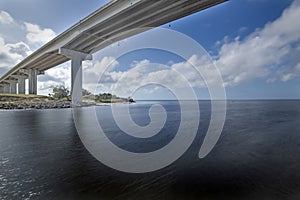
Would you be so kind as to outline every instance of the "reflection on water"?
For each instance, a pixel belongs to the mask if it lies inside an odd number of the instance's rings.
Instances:
[[[89,154],[82,144],[77,134],[70,109],[35,111],[0,111],[0,118],[1,126],[0,137],[0,199],[221,199],[300,199],[300,101],[236,101],[228,102],[228,111],[224,129],[220,139],[213,151],[205,158],[200,160],[197,156],[209,123],[210,115],[210,105],[208,101],[200,101],[201,114],[200,125],[197,137],[191,147],[178,161],[163,169],[155,172],[142,174],[130,174],[117,171],[109,168],[99,162]],[[122,133],[113,121],[110,111],[110,106],[95,107],[100,123],[110,139],[119,146],[130,151],[145,152],[160,148],[172,140],[177,129],[180,113],[177,102],[166,101],[161,102],[168,114],[166,125],[160,133],[149,139],[135,139]],[[132,104],[130,112],[134,121],[140,125],[147,125],[149,121],[148,110],[152,102],[142,102],[136,104]],[[88,112],[90,108],[82,108],[83,112]]]

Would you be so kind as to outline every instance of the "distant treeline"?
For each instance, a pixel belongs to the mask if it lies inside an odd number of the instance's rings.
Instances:
[[[95,95],[93,94],[89,91],[85,89],[82,89],[82,93],[83,97],[84,100],[88,100],[98,102],[105,103],[124,102],[134,102],[134,101],[131,97],[125,98],[119,97],[110,93],[102,93]],[[52,94],[49,94],[49,96],[54,98],[62,100],[61,99],[70,101],[71,99],[71,97],[70,90],[63,85],[58,85],[60,86],[52,86]]]
[[[94,95],[90,94],[83,97],[86,99],[95,100],[96,102],[107,103],[124,102],[134,102],[134,101],[131,97],[125,98],[119,97],[115,95],[108,93],[99,93],[101,94]]]

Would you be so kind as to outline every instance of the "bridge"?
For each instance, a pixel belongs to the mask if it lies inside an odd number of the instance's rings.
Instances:
[[[29,94],[37,94],[37,76],[44,74],[45,70],[49,69],[65,62],[71,60],[71,84],[72,104],[79,105],[82,103],[82,61],[92,59],[92,54],[102,49],[111,44],[139,33],[146,29],[137,29],[141,31],[130,31],[136,28],[155,27],[159,26],[226,1],[228,0],[113,0],[108,3],[77,23],[30,55],[15,66],[0,78],[0,93],[21,94],[25,94],[25,80],[28,79]]]

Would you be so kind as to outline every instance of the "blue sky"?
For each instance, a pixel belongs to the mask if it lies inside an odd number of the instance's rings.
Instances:
[[[219,69],[224,82],[227,98],[232,99],[265,99],[300,98],[300,91],[298,87],[300,83],[300,29],[299,25],[300,13],[300,1],[282,0],[232,0],[230,1],[172,22],[161,27],[180,32],[199,42],[210,55],[213,61]],[[0,1],[0,74],[2,74],[15,64],[46,42],[62,32],[104,4],[109,1],[90,0],[86,2],[77,0],[30,0],[24,1],[18,0]],[[106,75],[99,90],[111,92],[119,78],[125,75],[132,78],[132,84],[137,84],[138,78],[150,80],[150,75],[155,72],[142,69],[156,63],[156,73],[167,79],[176,82],[174,78],[162,73],[169,73],[166,69],[186,66],[185,60],[171,53],[148,49],[129,53],[117,59],[102,52],[96,53],[93,61],[84,63],[85,75],[84,73],[85,87],[89,89],[93,88],[91,80],[96,81],[99,76],[99,69],[115,60],[110,71]],[[70,85],[70,71],[69,63],[67,63],[47,71],[45,76],[39,76],[39,93],[48,95],[50,85],[59,84]],[[166,90],[155,85],[143,87],[134,94],[135,99],[168,99],[174,97]],[[191,83],[199,98],[210,98],[206,88],[200,81],[196,81],[187,74],[187,78]],[[118,48],[118,45],[129,45],[135,38],[119,42],[111,48]],[[123,92],[121,87],[117,93],[124,96],[129,95],[126,87]],[[195,58],[197,64],[200,58]]]

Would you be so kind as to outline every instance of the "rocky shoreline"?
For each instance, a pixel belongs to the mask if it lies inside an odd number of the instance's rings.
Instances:
[[[71,101],[68,99],[69,100],[63,99],[57,99],[50,97],[38,95],[26,95],[4,94],[0,94],[0,110],[21,110],[44,109],[59,109],[75,107],[97,106],[102,105],[109,105],[113,103],[131,103],[135,102],[131,99],[120,99],[122,98],[114,99],[100,99],[96,101],[92,99],[84,99],[84,102],[80,105],[72,105]]]
[[[72,105],[71,101],[49,101],[47,102],[0,102],[0,110],[31,110],[36,109],[40,110],[47,109],[55,109],[72,108]],[[132,102],[112,102],[108,103],[98,102],[83,102],[80,106],[78,105],[73,106],[74,107],[78,107],[97,106],[108,106],[112,104],[119,103],[134,103]]]
[[[20,110],[37,109],[56,109],[67,108],[71,108],[71,102],[69,101],[49,101],[47,102],[0,102],[0,109],[5,110]]]

